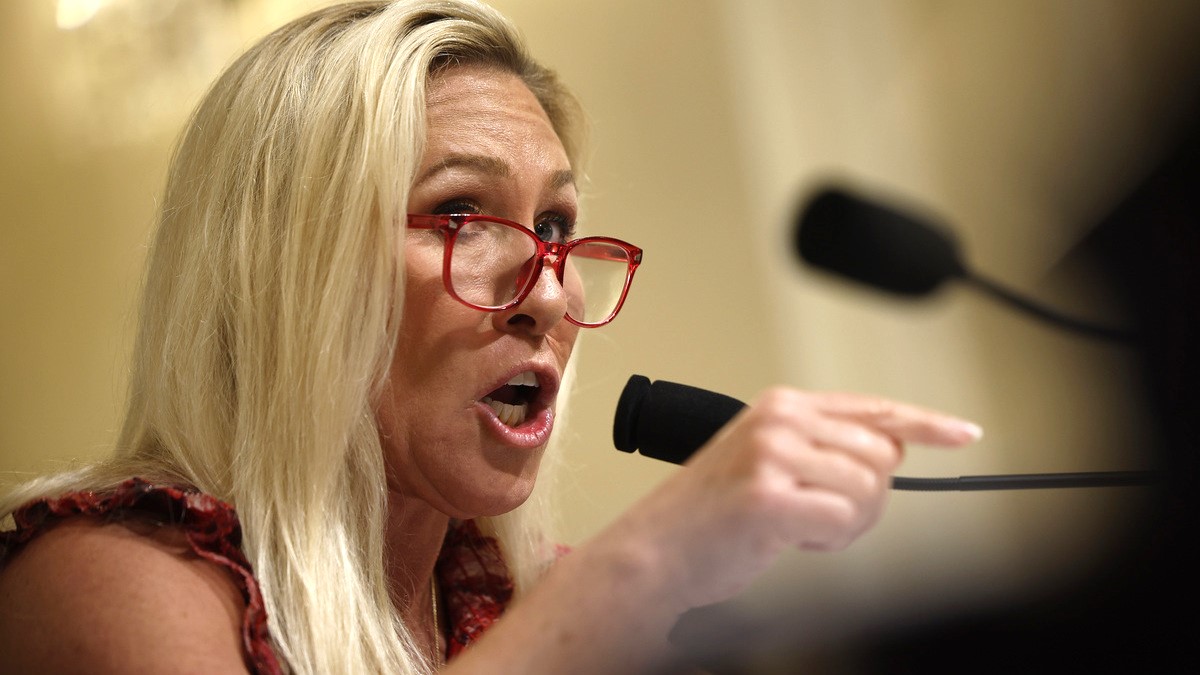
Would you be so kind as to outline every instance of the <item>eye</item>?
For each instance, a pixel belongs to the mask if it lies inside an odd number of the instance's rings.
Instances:
[[[546,242],[563,243],[567,241],[574,235],[576,225],[568,218],[560,214],[549,214],[540,218],[533,226],[533,231],[538,238]]]
[[[482,212],[478,205],[471,201],[466,199],[452,199],[441,204],[432,211],[432,215],[469,214],[478,214]]]

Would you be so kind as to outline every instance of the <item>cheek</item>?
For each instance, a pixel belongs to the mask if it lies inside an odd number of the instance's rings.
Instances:
[[[445,291],[442,278],[441,243],[437,242],[413,241],[406,242],[405,253],[405,278],[403,312],[393,372],[401,365],[401,370],[411,370],[429,359],[425,353],[438,348],[444,339],[442,335],[451,325],[461,322],[459,309],[461,305]]]
[[[405,246],[404,252],[405,274],[405,291],[404,314],[402,328],[414,321],[420,321],[426,318],[433,309],[443,293],[442,270],[440,247],[423,241],[408,241]]]
[[[553,339],[549,344],[559,364],[561,370],[565,371],[568,362],[572,354],[574,345],[578,337],[581,328],[571,323],[564,318],[555,327],[552,333]],[[560,392],[559,397],[564,395]]]
[[[389,371],[388,383],[381,401],[379,417],[382,432],[386,435],[391,434],[393,443],[404,443],[408,434],[407,419],[414,416],[424,396],[415,396],[414,391],[429,394],[438,381],[436,374],[449,354],[439,329],[444,330],[448,324],[443,301],[449,299],[443,290],[440,275],[435,273],[422,257],[409,254],[406,258],[406,280],[404,292],[403,314],[393,358]]]

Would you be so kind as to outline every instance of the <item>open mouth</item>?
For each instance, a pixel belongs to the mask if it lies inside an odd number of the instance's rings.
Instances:
[[[501,422],[510,427],[516,427],[522,424],[528,417],[530,406],[537,398],[540,388],[538,384],[536,375],[529,370],[516,375],[503,385],[484,396],[480,401],[490,407]]]

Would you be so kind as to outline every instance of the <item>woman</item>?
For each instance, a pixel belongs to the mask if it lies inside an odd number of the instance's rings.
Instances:
[[[772,390],[763,395],[677,474],[591,541],[562,556],[542,535],[540,500],[531,498],[577,332],[612,319],[640,258],[637,247],[605,238],[573,243],[580,130],[575,103],[550,72],[529,59],[510,25],[486,7],[467,1],[361,2],[320,10],[271,34],[230,67],[199,105],[172,163],[146,282],[129,408],[114,459],[28,484],[3,497],[0,513],[15,513],[17,528],[0,538],[0,650],[16,671],[383,672],[633,672],[653,669],[666,658],[665,635],[682,611],[731,597],[786,548],[841,549],[876,521],[904,441],[957,445],[979,436],[973,424],[872,398]]]

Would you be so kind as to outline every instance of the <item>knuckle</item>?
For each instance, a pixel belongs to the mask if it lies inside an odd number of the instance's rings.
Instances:
[[[883,481],[880,475],[875,472],[860,466],[855,472],[855,480],[863,494],[870,495],[874,495],[882,492]]]
[[[878,474],[860,462],[844,455],[837,455],[831,459],[832,467],[839,483],[846,486],[852,494],[861,495],[872,495],[878,491],[880,482]]]
[[[759,518],[772,516],[776,510],[778,502],[778,493],[770,481],[760,477],[760,478],[751,482],[745,489],[740,501],[742,516],[750,520],[755,520]]]
[[[767,419],[780,419],[792,416],[801,405],[803,395],[797,390],[788,387],[774,386],[763,391],[756,402],[755,406],[761,415]]]
[[[758,463],[774,463],[782,460],[793,452],[796,444],[794,439],[784,430],[776,426],[770,425],[766,426],[758,426],[751,430],[749,437],[749,452],[754,461]]]
[[[757,512],[766,508],[773,502],[774,498],[773,489],[772,491],[765,480],[754,480],[746,489],[741,502],[746,510],[750,512]]]
[[[860,430],[866,439],[862,446],[865,460],[873,467],[884,472],[889,472],[897,467],[902,457],[902,448],[901,444],[890,438],[864,430]]]
[[[852,530],[858,524],[858,507],[853,500],[844,497],[839,499],[829,500],[823,508],[822,519],[827,523],[831,530],[831,538],[837,538]]]
[[[848,441],[854,445],[852,447],[861,448],[865,451],[872,452],[879,452],[884,445],[882,439],[876,434],[861,426],[854,425],[848,435]]]
[[[883,455],[884,459],[882,463],[882,467],[885,473],[890,473],[899,467],[904,457],[904,448],[902,444],[898,443],[891,443]]]

